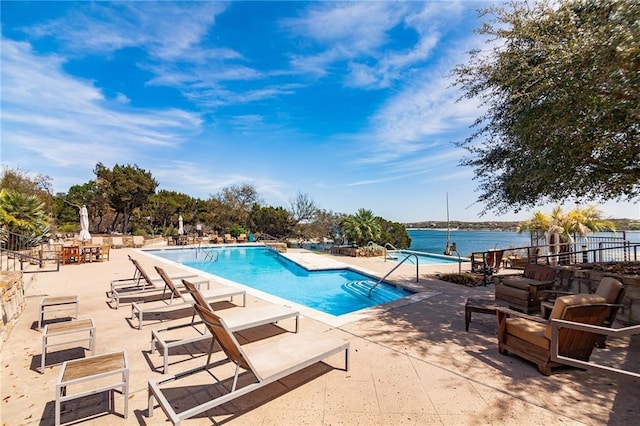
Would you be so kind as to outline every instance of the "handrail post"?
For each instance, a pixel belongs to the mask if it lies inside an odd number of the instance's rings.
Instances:
[[[367,297],[370,297],[373,290],[382,282],[393,272],[397,269],[407,260],[413,255],[416,259],[416,283],[420,282],[419,281],[419,259],[416,254],[412,253],[409,253],[406,257],[393,268],[382,278],[375,283],[370,289]]]

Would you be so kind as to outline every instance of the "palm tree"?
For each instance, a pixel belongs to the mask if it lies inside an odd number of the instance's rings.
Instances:
[[[359,245],[363,245],[370,241],[379,241],[382,231],[380,223],[371,211],[362,208],[359,209],[355,215],[350,215],[342,222],[342,226],[346,239]]]
[[[521,222],[518,227],[518,232],[528,231],[533,234],[544,235],[546,243],[553,253],[555,244],[560,244],[560,252],[564,252],[569,251],[569,245],[574,242],[574,235],[585,236],[595,232],[606,231],[615,231],[615,225],[610,221],[603,219],[601,211],[595,206],[579,207],[567,212],[564,211],[561,206],[556,206],[549,215],[537,211],[530,220]]]
[[[48,234],[47,216],[45,210],[45,203],[40,200],[37,196],[23,193],[11,190],[4,189],[0,191],[0,228],[10,232],[10,237],[6,238],[3,242],[9,249],[21,249],[34,246],[40,243]],[[18,240],[18,235],[25,237]]]

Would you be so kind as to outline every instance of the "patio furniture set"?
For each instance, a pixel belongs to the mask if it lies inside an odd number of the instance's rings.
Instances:
[[[130,301],[132,306],[131,325],[139,330],[148,319],[163,320],[166,314],[172,320],[183,311],[192,318],[186,323],[152,331],[151,354],[157,349],[162,350],[162,379],[148,380],[148,416],[152,416],[156,402],[174,424],[253,391],[334,355],[345,352],[345,371],[348,367],[349,343],[340,339],[308,330],[300,331],[300,312],[294,309],[269,303],[256,307],[246,307],[245,291],[234,287],[217,285],[211,289],[209,281],[193,275],[170,276],[160,266],[155,266],[159,279],[151,278],[136,260],[129,257],[136,268],[132,278],[112,281],[109,293],[111,306],[116,310],[123,301]],[[91,356],[64,361],[55,386],[55,425],[60,425],[65,413],[64,403],[107,391],[112,395],[117,391],[122,394],[124,419],[128,417],[129,381],[128,354],[123,350],[105,354],[95,354],[96,327],[93,319],[78,319],[78,296],[44,297],[40,304],[37,324],[39,330],[45,321],[45,315],[60,311],[73,312],[74,318],[66,321],[59,318],[44,325],[42,339],[41,374],[45,371],[47,349],[53,346],[75,344],[86,340]],[[199,367],[168,376],[170,348],[189,345],[201,341],[210,341],[207,361]],[[171,387],[172,383],[179,381],[183,387],[193,386],[188,377],[199,372],[205,372],[211,387],[219,390],[221,396],[209,398],[181,411],[181,398],[176,399]],[[296,321],[294,331],[280,333],[241,345],[232,332],[275,323],[289,319]],[[226,300],[232,303],[236,296],[242,296],[242,304],[219,312],[213,310],[212,302]],[[220,346],[226,359],[211,362],[216,345]],[[235,366],[232,377],[222,378],[228,363]],[[182,329],[177,340],[168,336],[175,329]],[[107,404],[109,412],[115,413],[115,403]],[[69,388],[77,392],[68,394]],[[205,330],[198,329],[204,323]],[[196,315],[202,320],[196,322]],[[207,289],[199,289],[206,284]]]
[[[513,353],[537,364],[539,371],[546,376],[552,374],[552,367],[568,364],[560,358],[588,362],[595,346],[603,347],[605,343],[605,330],[611,327],[624,296],[625,290],[623,284],[616,279],[609,277],[603,278],[594,294],[574,294],[551,290],[554,283],[554,270],[541,265],[527,264],[523,275],[498,277],[495,292],[495,300],[483,298],[468,298],[465,307],[465,328],[468,332],[472,313],[492,314],[497,315],[498,327],[498,349],[501,354]],[[587,328],[572,327],[576,324]],[[532,313],[542,313],[536,317]]]

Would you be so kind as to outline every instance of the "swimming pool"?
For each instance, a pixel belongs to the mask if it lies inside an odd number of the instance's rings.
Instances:
[[[449,264],[453,263],[457,264],[459,260],[457,256],[449,256],[417,251],[407,250],[399,250],[397,251],[388,251],[387,255],[390,260],[401,262],[408,256],[410,257],[403,263],[415,264],[417,256],[419,265],[426,265]],[[467,258],[460,258],[461,261],[466,262],[471,261]]]
[[[368,298],[369,288],[378,280],[350,269],[340,269],[309,271],[274,251],[264,247],[239,247],[216,247],[201,249],[190,248],[157,250],[145,250],[145,252],[209,273],[225,278],[296,303],[336,316],[342,315],[402,298],[414,293],[383,283],[376,287]]]

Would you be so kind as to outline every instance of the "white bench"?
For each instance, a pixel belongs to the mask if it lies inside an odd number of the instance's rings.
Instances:
[[[38,329],[41,329],[42,323],[44,320],[45,311],[46,312],[69,310],[74,310],[76,320],[78,317],[78,298],[77,294],[72,296],[44,297],[40,302],[38,322]]]
[[[96,329],[93,319],[84,319],[82,320],[75,320],[68,322],[49,324],[45,325],[42,338],[42,351],[40,372],[44,373],[46,353],[49,347],[69,344],[89,340],[89,349],[92,355],[94,355],[95,347],[95,333]],[[63,339],[62,336],[69,337],[69,335],[76,335],[71,340]],[[88,336],[78,337],[76,336],[82,333],[88,333]],[[56,343],[49,342],[53,337]]]
[[[97,394],[106,391],[120,389],[123,395],[124,407],[124,418],[128,418],[129,380],[129,367],[126,352],[121,351],[114,353],[100,355],[64,362],[63,366],[56,384],[55,411],[55,425],[60,426],[61,408],[61,403],[74,399]],[[67,396],[67,387],[95,380],[98,387],[90,388]],[[121,376],[114,382],[109,384],[105,379],[110,376]]]

